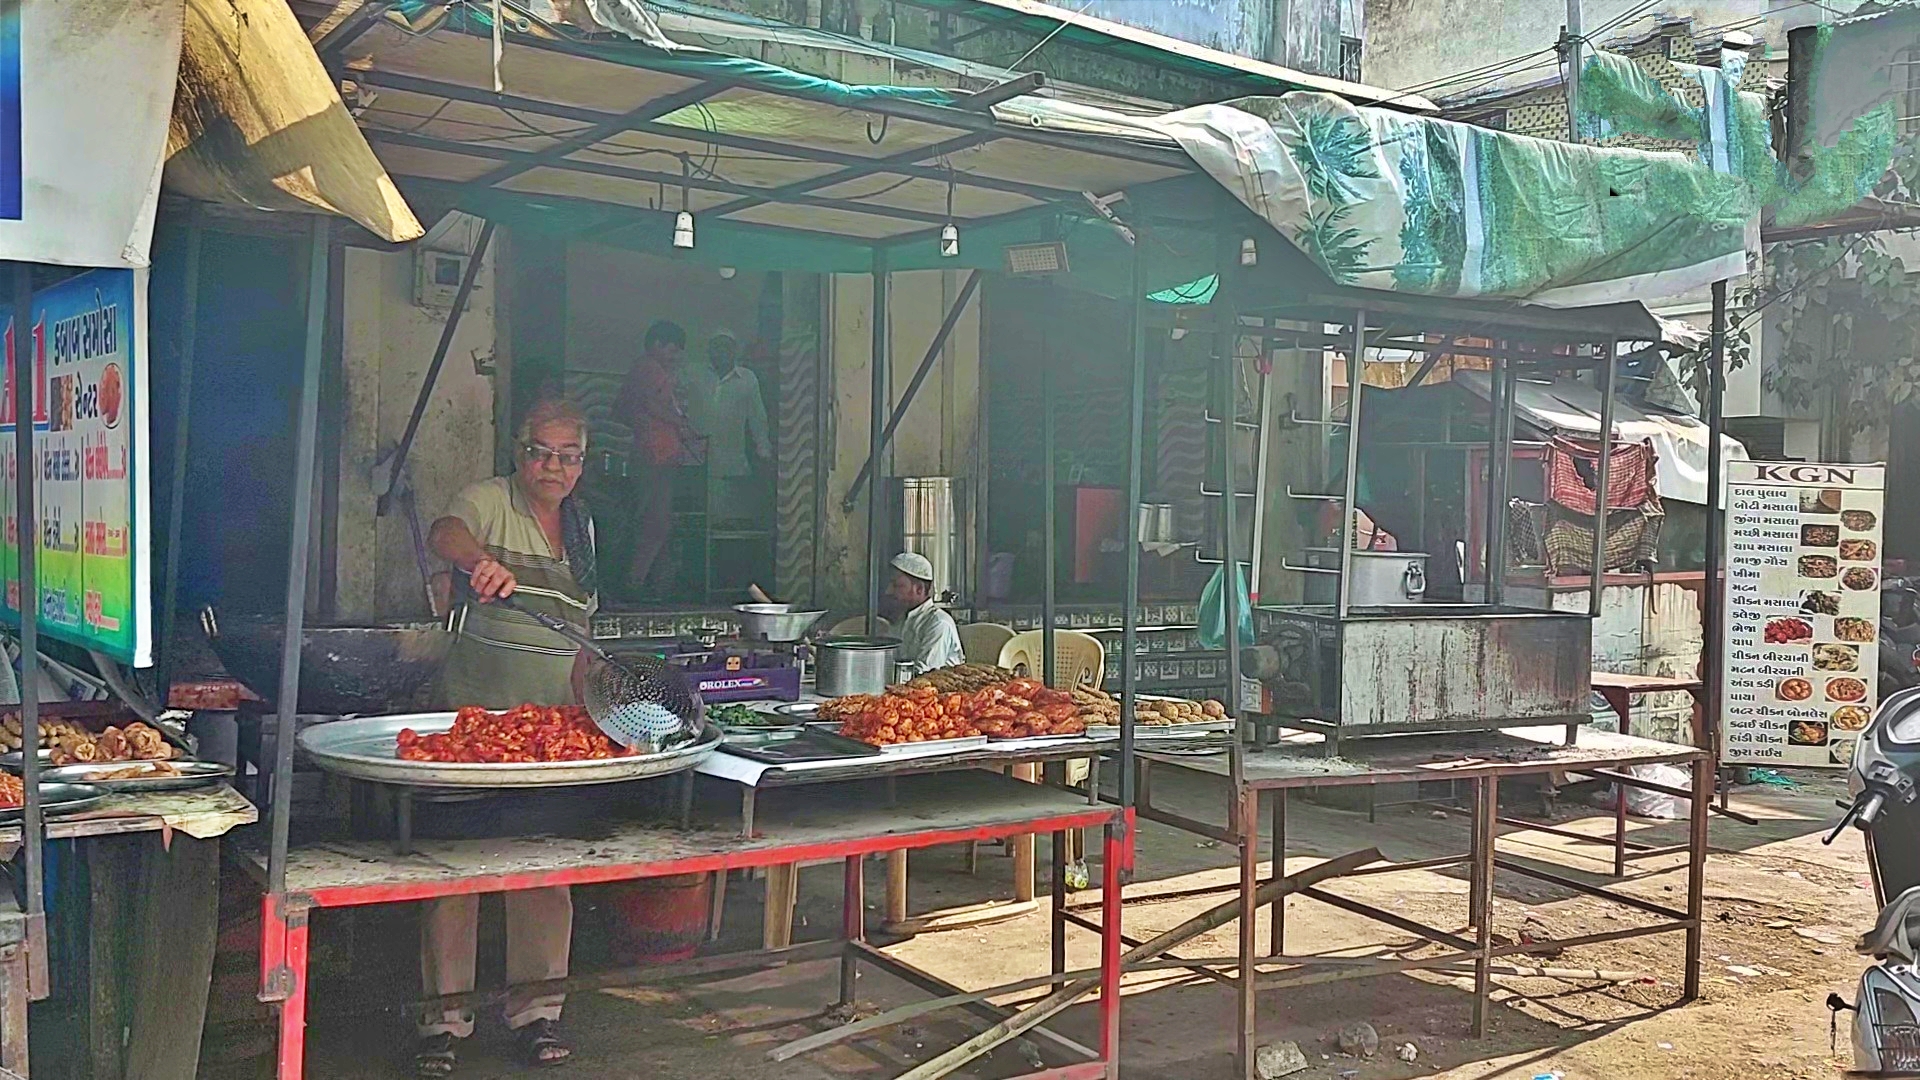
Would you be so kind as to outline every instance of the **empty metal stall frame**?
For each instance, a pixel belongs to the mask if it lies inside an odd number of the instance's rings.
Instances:
[[[1507,602],[1508,501],[1515,381],[1533,372],[1595,370],[1602,400],[1591,561],[1604,565],[1615,380],[1612,359],[1621,340],[1658,340],[1658,325],[1640,304],[1557,310],[1403,296],[1334,287],[1268,300],[1257,281],[1240,280],[1233,294],[1241,311],[1335,329],[1260,331],[1265,347],[1303,349],[1315,357],[1331,352],[1345,358],[1348,392],[1346,418],[1317,418],[1345,442],[1339,490],[1286,491],[1292,500],[1339,506],[1340,522],[1333,559],[1282,561],[1281,570],[1333,580],[1332,603],[1264,606],[1256,611],[1257,646],[1247,652],[1248,666],[1266,686],[1272,705],[1252,721],[1264,729],[1291,728],[1321,732],[1328,755],[1339,754],[1342,739],[1362,735],[1564,724],[1568,740],[1589,715],[1592,618],[1590,614],[1526,609]],[[1381,605],[1353,594],[1367,402],[1377,391],[1364,391],[1365,359],[1383,349],[1424,360],[1410,385],[1416,385],[1444,357],[1472,357],[1492,368],[1483,564],[1487,569],[1477,597]],[[1605,574],[1593,573],[1588,610],[1597,612]]]
[[[1239,876],[1220,890],[1237,893],[1238,955],[1230,958],[1193,958],[1187,965],[1237,989],[1237,1076],[1254,1080],[1259,990],[1434,967],[1473,976],[1472,1031],[1484,1031],[1490,984],[1500,958],[1649,934],[1683,931],[1684,999],[1698,995],[1707,799],[1695,799],[1688,844],[1652,854],[1686,854],[1687,906],[1654,905],[1499,853],[1498,784],[1504,778],[1572,772],[1612,774],[1629,763],[1676,762],[1691,767],[1695,788],[1704,790],[1712,768],[1707,750],[1585,729],[1590,685],[1591,618],[1586,614],[1525,610],[1503,603],[1501,574],[1491,575],[1480,603],[1365,606],[1348,596],[1361,456],[1358,438],[1348,438],[1343,491],[1286,492],[1292,497],[1340,505],[1339,568],[1285,563],[1287,569],[1334,575],[1340,587],[1331,604],[1255,607],[1256,645],[1244,650],[1245,671],[1264,682],[1273,709],[1255,714],[1233,696],[1238,725],[1225,758],[1141,751],[1133,776],[1121,778],[1136,815],[1237,847]],[[1278,347],[1345,355],[1352,407],[1346,422],[1305,418],[1358,434],[1365,354],[1383,347],[1425,356],[1416,383],[1446,354],[1488,358],[1505,384],[1534,368],[1599,367],[1602,395],[1611,399],[1614,342],[1657,336],[1656,323],[1638,303],[1574,310],[1531,309],[1484,302],[1417,298],[1334,286],[1281,245],[1254,268],[1223,257],[1214,320],[1229,341],[1221,360],[1242,355],[1237,341],[1256,337],[1262,358]],[[1338,867],[1329,877],[1466,866],[1471,880],[1466,934],[1430,927],[1319,887],[1284,890],[1287,793],[1293,789],[1417,782],[1430,779],[1465,780],[1473,794],[1466,854]],[[1660,917],[1656,924],[1548,943],[1496,944],[1490,932],[1495,872],[1533,876]],[[1285,952],[1285,902],[1292,893],[1356,913],[1450,951],[1418,960],[1333,959]],[[1225,821],[1204,820],[1154,804],[1151,775],[1169,767],[1216,778],[1227,788]],[[1492,501],[1503,504],[1513,394],[1502,389],[1490,428]],[[1231,469],[1221,490],[1222,562],[1236,562]],[[1270,792],[1274,849],[1271,875],[1259,873],[1261,793]],[[1506,515],[1490,515],[1488,566],[1502,566]],[[1261,906],[1273,912],[1264,952],[1252,929]],[[1594,562],[1602,562],[1605,497],[1596,506]],[[1611,440],[1603,429],[1600,452],[1603,478]],[[1103,925],[1070,910],[1066,917],[1089,927]],[[1594,574],[1595,600],[1605,576]]]

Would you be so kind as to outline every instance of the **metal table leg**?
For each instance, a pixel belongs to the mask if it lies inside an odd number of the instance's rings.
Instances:
[[[695,772],[689,768],[681,774],[678,796],[680,827],[684,830],[691,828],[692,809],[695,791]]]
[[[1101,1057],[1106,1066],[1106,1080],[1119,1080],[1122,933],[1122,872],[1125,861],[1123,831],[1127,826],[1110,824],[1105,826],[1102,873],[1101,980],[1100,1004],[1102,1028],[1100,1045]]]
[[[1695,794],[1690,801],[1689,866],[1687,905],[1688,926],[1686,931],[1683,1000],[1690,1001],[1699,997],[1701,964],[1704,931],[1703,918],[1705,867],[1708,848],[1708,816],[1711,804],[1710,799],[1699,797],[1703,791],[1709,791],[1716,769],[1712,758],[1700,758],[1692,764],[1692,790]]]
[[[1474,997],[1471,1033],[1476,1039],[1486,1034],[1486,1013],[1489,1002],[1492,920],[1491,914],[1496,836],[1497,801],[1497,778],[1489,775],[1477,783],[1478,794],[1474,828],[1476,843],[1474,870],[1477,888],[1472,922],[1476,929]]]
[[[393,847],[396,855],[410,855],[412,851],[414,798],[414,790],[409,787],[397,787],[395,791],[395,838]]]
[[[1066,879],[1066,847],[1068,836],[1067,831],[1056,831],[1051,834],[1051,859],[1050,908],[1051,924],[1050,949],[1051,973],[1057,975],[1066,971],[1067,892]]]
[[[308,909],[291,907],[287,912],[282,961],[289,978],[285,998],[278,1003],[278,1038],[276,1068],[276,1080],[300,1080],[303,1075],[308,973]]]
[[[856,951],[850,944],[864,941],[864,856],[855,855],[845,858],[843,873],[843,938],[850,946],[842,951],[840,966],[839,1003],[843,1008],[852,1006],[856,999],[857,961]]]
[[[1237,793],[1234,811],[1234,821],[1239,847],[1239,897],[1238,970],[1235,982],[1239,997],[1238,1034],[1236,1047],[1237,1075],[1245,1080],[1254,1080],[1257,1043],[1257,974],[1255,970],[1257,955],[1255,932],[1257,910],[1259,826],[1258,822],[1259,794],[1257,789],[1247,788]]]
[[[742,785],[742,838],[751,839],[754,834],[756,793],[757,789],[750,785]]]
[[[1282,787],[1273,792],[1274,801],[1272,809],[1272,875],[1277,878],[1286,876],[1285,862],[1286,854],[1286,825],[1288,790]],[[1269,955],[1276,956],[1285,955],[1285,915],[1286,895],[1275,897],[1270,908],[1270,926]]]
[[[1615,784],[1614,853],[1613,876],[1617,878],[1625,876],[1626,869],[1627,790],[1624,785]]]

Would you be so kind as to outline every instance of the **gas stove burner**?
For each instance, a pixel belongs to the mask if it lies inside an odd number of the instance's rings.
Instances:
[[[706,703],[760,700],[794,701],[799,698],[804,652],[794,644],[722,638],[708,644],[681,643],[665,657],[668,663],[681,669]]]

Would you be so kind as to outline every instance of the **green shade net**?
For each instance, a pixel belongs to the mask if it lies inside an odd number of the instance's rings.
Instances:
[[[1211,303],[1218,291],[1219,279],[1218,274],[1209,274],[1203,277],[1181,285],[1147,294],[1147,299],[1154,302],[1179,305],[1203,305]]]

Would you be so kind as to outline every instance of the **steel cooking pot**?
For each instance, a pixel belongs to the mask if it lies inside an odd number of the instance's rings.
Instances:
[[[851,694],[877,694],[883,692],[892,679],[901,641],[896,638],[849,636],[828,637],[815,645],[815,690],[821,696],[836,697]]]
[[[1427,553],[1411,552],[1355,551],[1351,553],[1351,563],[1348,586],[1351,591],[1349,603],[1351,607],[1371,607],[1399,605],[1422,602],[1426,588]]]

